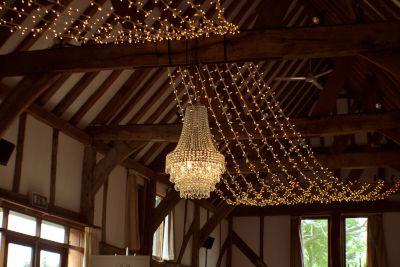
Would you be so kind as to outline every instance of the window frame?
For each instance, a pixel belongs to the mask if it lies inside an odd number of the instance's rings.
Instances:
[[[330,213],[328,214],[321,214],[315,215],[299,216],[301,222],[302,220],[323,219],[328,219],[328,257],[329,267],[334,267],[338,266],[336,261],[339,261],[341,265],[339,266],[346,266],[346,230],[346,226],[345,222],[346,218],[365,218],[368,220],[368,214],[350,213]],[[303,253],[303,251],[300,252]]]
[[[43,250],[61,254],[61,267],[67,267],[68,263],[69,249],[84,254],[84,247],[71,245],[69,241],[71,228],[82,232],[82,237],[84,234],[84,226],[80,224],[71,222],[66,220],[64,221],[60,218],[54,218],[50,215],[42,213],[39,211],[26,208],[15,208],[15,206],[11,204],[5,206],[3,202],[0,207],[3,211],[3,223],[0,227],[1,236],[0,265],[7,266],[8,250],[9,243],[20,245],[27,246],[32,248],[32,266],[36,267],[40,266],[40,252]],[[36,221],[36,232],[34,236],[28,235],[8,229],[8,218],[10,211],[14,211],[23,215],[34,217]],[[42,221],[45,221],[63,226],[65,230],[64,237],[64,241],[61,243],[42,238],[41,237],[41,231]]]

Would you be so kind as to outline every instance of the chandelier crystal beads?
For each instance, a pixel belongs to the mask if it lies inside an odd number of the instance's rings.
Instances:
[[[210,196],[210,192],[214,190],[216,185],[220,180],[221,176],[225,171],[225,159],[223,155],[217,151],[213,144],[210,131],[206,107],[202,105],[191,105],[186,108],[182,132],[176,148],[166,156],[166,173],[170,174],[170,179],[175,185],[175,189],[180,192],[180,197],[185,198],[196,199],[207,198]]]

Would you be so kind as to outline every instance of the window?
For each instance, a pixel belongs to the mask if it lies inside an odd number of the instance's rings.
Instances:
[[[329,230],[328,225],[328,219],[302,219],[301,222],[302,248],[303,257],[303,261],[304,267],[329,267],[329,238],[328,234]]]
[[[34,217],[19,213],[18,212],[10,211],[8,218],[8,225],[7,229],[10,230],[24,234],[32,236],[36,236],[36,218]]]
[[[0,209],[0,223],[3,222],[3,226],[0,230],[0,244],[4,244],[0,258],[0,266],[11,267],[83,267],[83,229],[71,228],[69,226],[42,219],[42,218],[6,209]]]
[[[359,218],[345,218],[345,254],[346,266],[351,267],[365,267],[367,259],[367,227],[368,219],[364,217]]]
[[[303,262],[303,267],[330,267],[332,260],[340,258],[345,267],[366,267],[367,261],[367,248],[368,218],[364,217],[352,217],[344,216],[337,220],[329,218],[307,218],[301,220],[301,235]],[[341,240],[340,244],[342,251],[340,257],[329,253],[335,250],[330,251],[330,244],[334,245],[336,240]],[[331,229],[341,229],[341,230],[331,231]],[[337,256],[335,258],[329,258]]]
[[[46,221],[42,221],[41,228],[41,236],[39,237],[46,239],[57,242],[62,243],[64,243],[65,239],[65,227],[61,225],[53,223]]]
[[[31,267],[32,265],[32,247],[17,244],[11,243],[8,244],[7,257],[7,267]]]
[[[154,234],[153,239],[153,243],[152,254],[156,259],[161,260],[173,260],[174,256],[173,247],[173,232],[172,234],[173,223],[172,212],[168,215],[167,215]],[[156,195],[156,208],[162,200],[162,198]]]

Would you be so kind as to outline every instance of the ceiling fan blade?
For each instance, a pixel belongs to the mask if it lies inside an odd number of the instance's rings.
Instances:
[[[311,83],[316,87],[321,90],[323,90],[324,89],[322,85],[315,80],[312,80]]]
[[[326,75],[332,72],[334,70],[331,69],[329,70],[328,70],[319,74],[313,76],[316,78],[318,78]]]
[[[295,81],[306,80],[306,77],[275,77],[274,80],[283,81]]]

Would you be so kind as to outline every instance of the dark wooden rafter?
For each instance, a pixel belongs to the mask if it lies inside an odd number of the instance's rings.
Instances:
[[[224,219],[237,207],[233,205],[230,205],[224,202],[206,223],[201,229],[199,233],[199,237],[198,241],[200,246],[203,245],[207,238],[211,233],[221,222]]]
[[[385,22],[379,23],[339,26],[304,28],[294,28],[246,31],[226,38],[216,36],[205,39],[197,40],[197,49],[191,44],[191,49],[186,50],[186,41],[173,41],[169,51],[167,41],[155,44],[148,43],[133,46],[129,45],[99,45],[33,51],[18,52],[0,56],[0,71],[5,75],[17,75],[38,72],[67,72],[98,71],[104,69],[124,69],[128,68],[169,66],[189,63],[194,64],[198,62],[207,63],[238,62],[260,60],[271,58],[282,58],[286,59],[304,57],[314,58],[347,56],[387,49],[395,49],[399,47],[400,37],[394,33],[400,31],[400,22]],[[284,41],[280,36],[285,36]],[[359,32],[355,36],[353,32]]]
[[[392,129],[399,128],[400,124],[400,111],[388,112],[340,115],[319,117],[299,118],[292,119],[291,122],[295,125],[296,129],[303,137],[316,136],[326,136],[350,134],[361,132],[365,132],[376,131],[382,129]],[[95,139],[102,140],[132,140],[146,142],[177,142],[180,135],[182,124],[137,124],[135,125],[101,126],[93,126],[88,129]],[[245,126],[251,133],[254,139],[261,139],[262,137],[258,131],[253,128],[254,122],[245,122]],[[235,138],[230,131],[230,126],[225,123],[220,123],[225,137],[232,140]],[[248,139],[248,136],[240,130],[242,126],[238,123],[233,123],[232,127],[238,131],[239,139],[244,140]],[[213,134],[218,141],[222,138],[218,131],[214,130]],[[287,133],[287,137],[293,137],[293,134]],[[258,121],[259,125],[264,125],[264,122]],[[278,136],[283,134],[277,132]],[[268,136],[268,132],[263,136]]]
[[[90,73],[85,73],[80,79],[68,92],[60,102],[56,105],[52,111],[56,116],[61,116],[81,94],[96,77],[98,74],[98,72],[88,72]]]
[[[194,231],[194,227],[195,225],[193,221],[188,230],[185,234],[179,252],[176,262],[179,264],[182,262],[182,259],[185,251],[187,247],[191,237],[192,237]]]
[[[129,142],[116,142],[113,146],[107,153],[104,158],[99,161],[94,169],[94,177],[95,181],[92,189],[95,193],[98,191],[108,178],[109,174],[120,164],[132,154],[143,146],[143,143],[133,141]]]
[[[146,76],[146,70],[135,70],[133,73],[124,84],[118,91],[110,100],[96,117],[96,118],[90,123],[94,125],[99,124],[107,124],[116,113],[131,96],[137,87],[142,81]]]
[[[179,201],[180,200],[179,193],[174,190],[170,190],[160,203],[155,209],[154,214],[152,221],[151,228],[154,233],[161,223],[165,218],[172,210]]]
[[[82,172],[81,187],[81,202],[80,209],[81,213],[85,220],[89,224],[94,224],[94,194],[92,188],[94,181],[94,170],[96,163],[96,151],[94,147],[87,144],[84,149],[84,155]]]
[[[23,151],[25,139],[25,131],[26,127],[27,115],[26,113],[22,113],[19,117],[18,132],[17,140],[15,164],[13,181],[12,190],[13,192],[17,193],[19,192],[21,176],[22,167],[23,155]]]
[[[112,85],[118,78],[121,74],[123,70],[116,70],[111,73],[105,80],[97,89],[86,101],[73,116],[69,121],[70,123],[74,125],[78,124],[87,113],[94,105],[105,93]]]
[[[0,136],[4,135],[4,132],[18,116],[28,108],[40,94],[47,90],[52,83],[59,77],[59,74],[56,75],[52,74],[43,74],[41,75],[37,75],[27,76],[5,97],[0,105]]]
[[[59,130],[55,129],[53,129],[52,142],[51,164],[50,177],[50,195],[49,204],[54,206],[55,202],[56,188],[57,168],[58,147],[59,139]]]
[[[232,235],[232,240],[234,245],[241,251],[242,251],[245,256],[257,267],[268,267],[268,265],[248,246],[245,241],[243,241],[233,230]]]
[[[57,129],[62,132],[85,145],[93,145],[98,152],[102,154],[106,154],[111,148],[105,144],[100,142],[94,142],[91,136],[77,127],[72,125],[56,116],[52,113],[42,108],[36,104],[32,104],[27,108],[27,113],[31,115],[38,120],[48,125],[53,128]],[[131,169],[140,175],[146,177],[154,177],[156,176],[154,172],[148,168],[130,159],[126,159],[120,164],[129,169]]]

